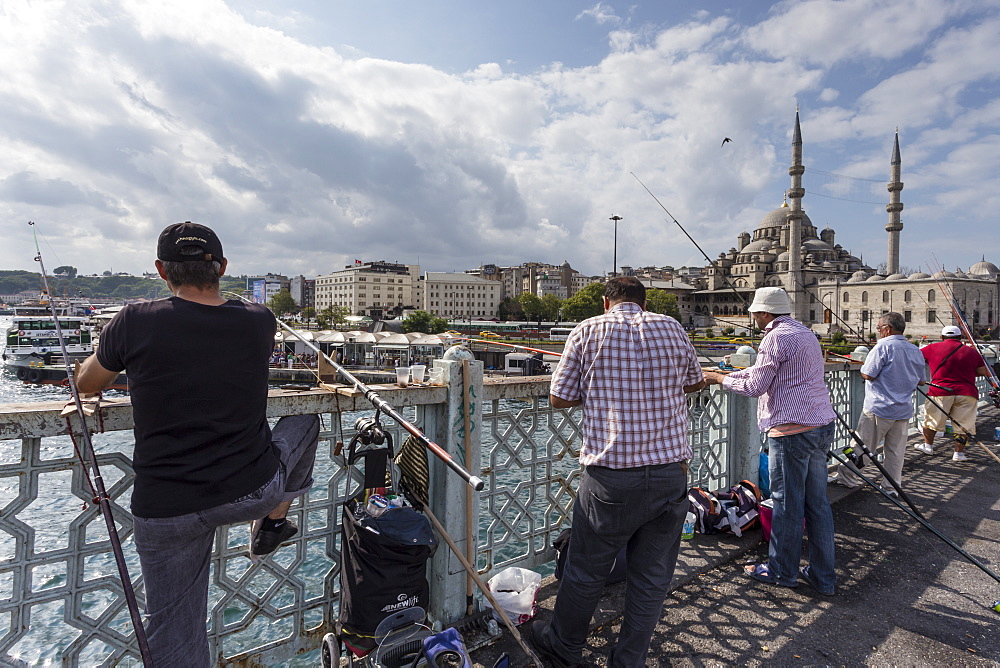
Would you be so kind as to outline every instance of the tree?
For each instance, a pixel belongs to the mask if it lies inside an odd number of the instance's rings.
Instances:
[[[525,320],[536,320],[540,322],[542,320],[543,306],[541,299],[532,293],[523,293],[517,299],[521,306],[525,316]]]
[[[559,317],[563,302],[564,301],[554,294],[547,294],[541,297],[542,312],[543,318],[547,321],[555,322],[558,324]]]
[[[605,286],[601,283],[591,283],[563,302],[562,311],[563,319],[571,321],[580,321],[603,313],[603,304],[602,299]]]
[[[448,321],[443,318],[437,317],[428,312],[421,310],[417,310],[402,320],[402,327],[404,332],[419,332],[433,334],[442,332],[446,330],[448,326]]]
[[[302,309],[301,314],[302,318],[308,321],[316,318],[316,311],[314,307],[306,307]]]
[[[667,315],[677,319],[680,317],[680,312],[677,302],[677,296],[660,289],[655,288],[646,291],[646,309],[650,311]]]
[[[328,306],[315,314],[317,324],[320,329],[326,329],[331,326],[337,327],[344,322],[346,315],[348,315],[348,308],[341,306]]]
[[[519,301],[512,297],[507,297],[500,302],[498,309],[498,318],[503,321],[514,320],[524,320],[524,313]]]
[[[77,275],[77,268],[72,266],[65,265],[57,267],[53,270],[53,275],[62,277],[71,278],[75,278]]]
[[[298,313],[299,307],[287,289],[283,289],[276,293],[267,304],[268,308],[277,316],[294,313]]]

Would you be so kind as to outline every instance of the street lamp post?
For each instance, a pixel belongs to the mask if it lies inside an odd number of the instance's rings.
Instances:
[[[612,277],[617,276],[617,223],[624,218],[616,214],[608,219],[614,221],[614,235],[613,258],[613,264]]]
[[[835,315],[833,311],[834,305],[834,299],[831,299],[830,305],[828,309],[830,312],[828,319],[828,327],[827,338],[832,337],[833,320]],[[832,290],[825,293],[821,296],[821,303],[826,310],[827,306],[824,300],[828,297],[836,297],[836,292]]]

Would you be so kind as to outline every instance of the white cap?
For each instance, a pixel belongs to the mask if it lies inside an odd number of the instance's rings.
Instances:
[[[766,312],[774,314],[790,314],[792,310],[789,298],[785,290],[779,287],[764,287],[756,289],[753,302],[748,308],[748,312]]]
[[[941,337],[961,337],[962,335],[961,329],[957,326],[952,325],[948,325],[943,327],[941,331]]]

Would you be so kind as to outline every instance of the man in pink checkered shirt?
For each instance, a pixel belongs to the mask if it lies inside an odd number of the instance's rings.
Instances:
[[[688,508],[686,464],[693,454],[687,438],[688,415],[685,394],[705,387],[696,354],[683,328],[671,317],[645,311],[645,287],[635,278],[619,277],[609,280],[604,295],[605,314],[585,320],[569,335],[562,358],[552,378],[549,403],[558,409],[583,405],[583,443],[579,460],[584,469],[574,506],[571,544],[550,624],[534,623],[531,633],[534,644],[555,666],[581,665],[589,624],[617,554],[625,547],[627,579],[624,617],[617,644],[609,651],[608,666],[643,666],[653,630],[658,622],[677,558],[683,520]]]

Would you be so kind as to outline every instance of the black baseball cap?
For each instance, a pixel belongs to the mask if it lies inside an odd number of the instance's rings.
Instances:
[[[157,258],[162,261],[174,262],[197,261],[216,261],[220,263],[224,261],[222,244],[215,232],[206,226],[188,221],[183,223],[172,224],[164,229],[159,236],[157,248]]]

